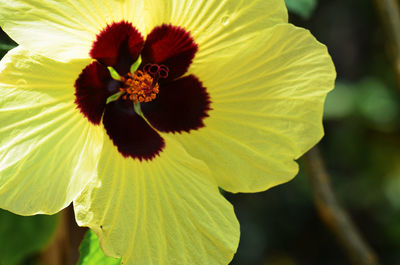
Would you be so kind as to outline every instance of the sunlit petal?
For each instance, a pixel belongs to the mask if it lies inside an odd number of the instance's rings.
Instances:
[[[103,134],[100,127],[95,127],[85,119],[76,107],[74,100],[74,81],[89,60],[79,60],[68,63],[60,63],[41,56],[36,55],[21,48],[16,48],[8,53],[0,63],[0,117],[1,121],[0,136],[0,207],[24,215],[39,213],[54,213],[67,206],[85,186],[95,173],[99,155],[101,150]]]
[[[10,1],[0,1],[0,25],[5,32],[18,43],[39,53],[55,59],[66,61],[71,58],[87,58],[93,42],[96,38],[96,36],[106,25],[116,21],[120,21],[127,17],[129,12],[130,21],[138,27],[141,25],[140,21],[142,17],[142,6],[140,2],[130,6],[128,11],[125,1],[113,0],[71,0],[67,1],[51,0],[46,1],[36,0],[14,0]]]
[[[264,0],[256,0],[248,1],[244,0],[236,1],[225,1],[217,0],[197,1],[175,0],[170,1],[160,0],[145,0],[145,13],[143,17],[145,20],[145,30],[148,34],[155,26],[159,26],[163,23],[170,23],[184,28],[189,31],[199,46],[199,50],[195,57],[199,60],[204,60],[209,56],[218,53],[229,53],[233,49],[237,49],[240,47],[247,46],[247,41],[255,37],[259,31],[279,23],[287,22],[287,11],[285,5],[284,0],[268,1]],[[137,1],[131,0],[132,3]]]
[[[205,61],[194,61],[191,72],[200,78],[210,94],[212,105],[204,129],[179,136],[189,153],[206,162],[221,187],[232,192],[249,192],[260,191],[289,180],[298,172],[298,166],[294,161],[321,139],[323,134],[322,121],[323,105],[327,92],[333,88],[335,73],[333,65],[325,47],[316,41],[308,31],[286,24],[280,24],[265,32],[260,32],[258,37],[245,49],[237,50],[230,60],[222,60],[218,57],[210,57]]]
[[[189,156],[179,144],[166,136],[166,149],[161,156],[157,157],[151,161],[142,162],[130,159],[123,159],[108,139],[104,142],[104,151],[99,163],[99,177],[98,182],[93,182],[74,203],[78,224],[91,227],[99,236],[101,244],[106,254],[116,257],[122,256],[123,264],[129,265],[136,264],[176,265],[199,264],[227,264],[231,259],[237,247],[239,235],[239,226],[232,207],[220,194],[215,183],[208,178],[209,172],[204,163]]]

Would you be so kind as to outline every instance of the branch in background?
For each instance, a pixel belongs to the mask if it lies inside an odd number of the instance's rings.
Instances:
[[[70,247],[68,243],[68,233],[67,228],[68,214],[66,210],[65,210],[60,213],[59,222],[55,235],[52,241],[45,251],[41,254],[41,264],[48,265],[70,265],[69,258]]]
[[[400,89],[400,11],[399,7],[398,0],[374,0],[376,4],[378,10],[380,14],[381,19],[388,35],[390,43],[390,48],[393,55],[393,60],[396,76],[398,88]]]
[[[335,194],[331,186],[328,174],[318,148],[314,147],[305,156],[306,167],[314,198],[317,209],[322,220],[334,234],[342,247],[343,247],[351,261],[355,265],[378,265],[379,263],[375,254],[362,237],[346,212],[338,202]]]
[[[60,212],[60,222],[57,229],[56,234],[47,249],[43,252],[41,256],[41,260],[40,264],[47,265],[75,265],[79,257],[79,253],[78,249],[84,235],[87,229],[86,228],[78,227],[75,221],[74,216],[72,205]]]

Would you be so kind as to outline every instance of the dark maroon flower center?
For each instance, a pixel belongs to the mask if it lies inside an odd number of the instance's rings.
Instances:
[[[76,104],[85,117],[94,124],[98,125],[102,121],[108,135],[123,156],[147,160],[159,155],[165,146],[164,140],[159,132],[174,133],[190,132],[204,126],[203,121],[210,109],[210,99],[205,87],[194,75],[185,75],[196,53],[198,48],[189,32],[182,28],[170,25],[162,25],[153,29],[146,39],[128,22],[112,23],[99,33],[90,53],[91,57],[96,60],[85,68],[75,82]]]

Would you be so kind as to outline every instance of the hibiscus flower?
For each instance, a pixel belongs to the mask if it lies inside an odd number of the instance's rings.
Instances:
[[[239,241],[239,226],[232,206],[220,193],[218,187],[230,192],[258,192],[288,181],[299,171],[295,160],[320,140],[323,134],[322,121],[323,105],[327,92],[333,88],[335,71],[325,46],[317,42],[308,31],[289,24],[284,0],[221,1],[157,0],[46,0],[0,1],[0,27],[20,45],[8,53],[0,62],[0,207],[21,215],[56,213],[73,202],[78,225],[90,227],[98,236],[102,247],[107,256],[122,257],[122,264],[228,264],[235,252]]]

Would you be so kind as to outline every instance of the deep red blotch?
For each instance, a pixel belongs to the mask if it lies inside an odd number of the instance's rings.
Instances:
[[[142,104],[142,112],[149,122],[158,130],[164,132],[178,132],[194,130],[204,126],[203,119],[209,115],[207,113],[210,108],[210,99],[208,94],[200,81],[194,75],[190,75],[165,84],[160,85],[160,91],[156,99],[150,102]]]
[[[193,75],[182,77],[187,71],[197,51],[198,47],[188,31],[180,27],[164,24],[153,29],[145,41],[140,33],[131,23],[124,21],[107,26],[97,37],[90,52],[90,56],[98,61],[92,63],[85,68],[76,81],[76,104],[89,121],[98,125],[102,119],[106,131],[110,138],[123,156],[141,160],[151,160],[159,154],[165,146],[164,140],[156,130],[164,132],[180,133],[198,129],[204,126],[203,120],[207,117],[210,109],[210,99],[206,89],[199,80]],[[123,84],[111,78],[107,66],[111,66],[122,76],[126,75],[130,70],[131,65],[142,55],[142,63],[139,69],[149,73],[159,85],[159,92],[155,100],[140,105],[146,120],[135,112],[133,102],[122,98],[106,104],[108,97],[116,93]]]
[[[105,107],[107,98],[118,90],[118,86],[111,77],[107,68],[97,62],[93,62],[82,71],[75,83],[75,95],[76,97],[75,102],[82,113],[87,117],[89,121],[95,124],[99,124]]]
[[[164,24],[154,28],[147,37],[142,53],[142,58],[144,65],[148,63],[162,65],[160,64],[166,65],[169,69],[167,80],[171,80],[181,76],[186,73],[198,49],[197,45],[194,41],[189,32],[180,27]]]
[[[105,65],[113,67],[121,76],[129,72],[130,67],[138,58],[143,47],[144,43],[143,37],[135,27],[131,23],[123,21],[121,22],[112,24],[107,26],[97,37],[90,52],[90,56]]]
[[[153,129],[149,126],[145,120],[135,112],[132,101],[120,99],[118,100],[107,104],[105,110],[103,118],[103,123],[107,133],[121,154],[125,157],[129,157],[148,160],[153,158],[159,154],[165,145],[163,138]]]

